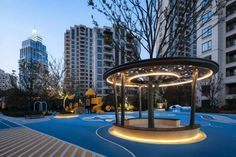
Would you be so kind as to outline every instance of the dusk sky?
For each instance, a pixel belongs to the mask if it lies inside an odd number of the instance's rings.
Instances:
[[[95,17],[99,24],[100,27],[106,25],[110,26],[110,22],[106,20],[104,16],[94,11],[89,7],[87,5],[87,0],[0,0],[0,56],[0,68],[10,73],[13,69],[18,71],[18,62],[20,54],[21,42],[27,39],[31,34],[32,29],[35,27],[38,33],[43,39],[43,43],[47,46],[47,50],[49,55],[49,60],[51,55],[55,58],[59,59],[63,57],[64,43],[64,33],[70,26],[82,24],[92,27],[94,26],[92,23],[91,15],[95,13]]]

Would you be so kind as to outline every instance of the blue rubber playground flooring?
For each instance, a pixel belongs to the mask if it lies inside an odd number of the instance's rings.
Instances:
[[[17,127],[21,127],[20,126],[14,123],[8,121],[1,118],[0,119],[0,129],[5,129]]]
[[[118,138],[113,136],[108,133],[108,129],[114,121],[106,121],[106,119],[98,119],[99,115],[91,114],[83,114],[76,118],[64,119],[57,119],[53,118],[48,121],[26,124],[25,126],[69,142],[110,157],[130,157],[134,156],[141,157],[179,157],[177,156],[186,157],[236,157],[236,123],[230,123],[219,121],[213,121],[206,118],[202,118],[201,114],[196,114],[196,123],[201,125],[201,129],[208,137],[204,140],[197,143],[177,145],[172,145],[150,144],[138,143]],[[182,124],[189,124],[189,113],[178,113],[166,112],[164,113],[155,113],[155,117],[177,118],[181,119]],[[236,120],[236,115],[223,115],[224,116]],[[138,113],[127,113],[128,116],[137,117]],[[105,113],[108,116],[113,114],[111,113]],[[2,119],[0,119],[3,123],[7,123]],[[0,122],[0,128],[4,127]],[[144,117],[148,115],[145,112]]]

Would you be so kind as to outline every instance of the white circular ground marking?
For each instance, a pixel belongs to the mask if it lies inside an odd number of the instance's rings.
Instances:
[[[113,115],[95,115],[93,116],[83,117],[80,119],[87,121],[96,121],[107,122],[111,122],[115,120],[115,116]],[[135,118],[132,116],[125,116],[125,118]]]
[[[96,135],[103,140],[113,144],[123,149],[129,153],[132,157],[136,157],[135,154],[128,149],[123,146],[120,145],[116,143],[105,138],[98,134],[98,131],[103,128],[110,125],[109,123],[108,125],[106,125],[99,127],[96,131]]]

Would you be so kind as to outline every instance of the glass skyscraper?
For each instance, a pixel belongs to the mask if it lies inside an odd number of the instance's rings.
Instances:
[[[19,82],[21,87],[25,89],[26,88],[35,88],[35,85],[32,85],[32,80],[34,80],[34,82],[38,82],[38,78],[44,76],[40,74],[47,74],[48,72],[48,55],[46,50],[46,46],[42,43],[42,39],[37,33],[35,29],[34,29],[31,36],[26,40],[22,42],[22,47],[20,50],[19,70]]]
[[[26,40],[22,42],[22,47],[20,51],[20,61],[32,62],[36,62],[41,64],[45,66],[49,65],[48,64],[48,55],[46,50],[46,46],[42,44],[42,38],[37,34],[36,30],[33,30],[32,33],[32,35]]]

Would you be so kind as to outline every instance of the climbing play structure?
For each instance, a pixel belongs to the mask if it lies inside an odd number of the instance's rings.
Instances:
[[[90,101],[89,108],[87,108],[93,112],[100,114],[103,114],[104,112],[105,111],[101,110],[102,104],[103,106],[102,97],[97,97],[96,94],[95,90],[94,90],[91,88],[90,88],[86,91],[85,96],[89,98]],[[94,105],[93,107],[91,106]]]
[[[92,107],[92,112],[95,112],[99,114],[103,114],[105,112],[102,110],[101,109],[102,104],[103,106],[102,97],[95,97],[97,98],[92,98],[91,102],[93,103],[91,104],[96,104],[96,105]]]
[[[85,109],[89,110],[88,111],[88,113],[93,112],[100,114],[102,114],[105,112],[100,108],[103,106],[102,97],[97,97],[96,94],[95,90],[91,88],[89,88],[85,93],[86,99],[89,100],[89,103],[85,104],[85,106],[81,99],[85,98],[80,95],[82,94],[78,92],[75,94],[71,93],[67,93],[64,98],[63,101],[63,106],[66,112],[70,112],[74,114],[76,114],[85,113]]]
[[[66,112],[69,112],[77,114],[82,112],[81,110],[80,112],[80,107],[83,106],[82,103],[81,99],[75,94],[66,94],[66,96],[64,98],[63,102],[63,106]]]

